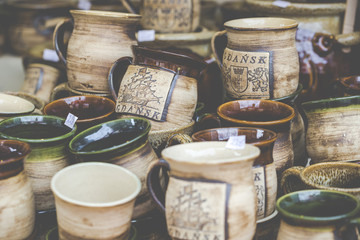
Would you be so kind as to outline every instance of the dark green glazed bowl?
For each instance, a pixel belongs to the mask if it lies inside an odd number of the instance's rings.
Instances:
[[[132,118],[124,118],[106,122],[87,129],[75,136],[69,143],[69,149],[71,153],[75,155],[78,160],[93,161],[91,160],[101,161],[100,157],[115,155],[119,156],[129,151],[142,145],[146,142],[152,124],[146,118],[134,117]]]
[[[282,219],[291,224],[300,225],[311,225],[315,226],[324,225],[347,224],[360,212],[360,202],[352,195],[336,191],[324,190],[305,190],[303,191],[299,191],[287,194],[279,198],[277,201],[276,207],[280,214]]]
[[[360,102],[360,96],[348,96],[350,97],[345,97],[333,98],[325,99],[314,101],[305,102],[301,104],[302,108],[304,109],[305,113],[309,113],[309,112],[321,110],[326,111],[330,109],[339,108],[359,108]],[[356,106],[357,104],[357,107],[353,107]]]

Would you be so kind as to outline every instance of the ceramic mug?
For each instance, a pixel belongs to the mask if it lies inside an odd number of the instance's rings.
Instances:
[[[134,59],[128,58],[119,58],[113,65],[110,70],[108,79],[111,93],[116,101],[116,107],[115,111],[122,117],[127,117],[130,115],[140,116],[150,119],[153,131],[180,127],[191,122],[194,116],[198,95],[198,87],[197,78],[202,70],[207,64],[202,60],[164,50],[157,50],[133,45]]]
[[[77,132],[80,132],[91,127],[104,122],[109,121],[115,118],[114,114],[115,106],[115,102],[110,99],[103,97],[86,95],[84,96],[76,96],[64,98],[53,101],[49,103],[44,107],[43,111],[45,115],[51,115],[61,117],[66,119],[69,113],[72,114],[79,118],[76,121],[77,128]]]
[[[85,10],[69,10],[74,20],[73,23],[70,19],[59,22],[54,31],[54,47],[60,59],[66,66],[67,77],[70,88],[81,91],[100,93],[109,93],[109,87],[107,82],[107,78],[110,67],[118,58],[126,56],[132,56],[130,45],[137,45],[137,41],[135,36],[135,32],[140,22],[141,15],[107,11]],[[63,40],[65,31],[74,29],[73,30],[66,48]]]
[[[156,31],[162,33],[179,33],[194,32],[199,25],[200,21],[200,0],[179,0],[175,1],[171,0],[165,0],[161,1],[155,0],[143,0],[142,3],[139,14],[142,16],[141,24],[144,29],[152,29]],[[120,0],[130,13],[137,13],[135,9],[132,5],[130,0]]]
[[[242,149],[235,150],[225,148],[226,142],[193,142],[195,143],[182,144],[166,148],[161,152],[163,159],[151,166],[147,178],[147,185],[153,200],[166,216],[167,228],[170,236],[174,239],[193,239],[197,237],[213,239],[252,239],[255,233],[256,223],[256,196],[253,179],[252,168],[253,163],[260,153],[259,148],[248,144]],[[169,172],[169,180],[165,195],[161,187],[158,173],[163,168]]]
[[[50,187],[50,180],[54,174],[63,168],[71,164],[71,160],[67,148],[68,143],[76,133],[76,125],[72,128],[64,125],[65,119],[53,116],[33,115],[24,115],[26,116],[13,117],[0,122],[0,138],[7,139],[20,140],[29,144],[32,150],[25,162],[25,171],[30,180],[35,197],[36,211],[47,211],[55,208],[54,199]]]
[[[114,120],[102,123],[81,132],[72,139],[69,144],[69,150],[72,154],[75,162],[89,162],[98,161],[119,165],[131,171],[141,180],[142,186],[141,191],[135,202],[135,207],[133,215],[134,219],[145,215],[155,208],[151,201],[145,182],[148,167],[153,162],[159,160],[148,140],[148,136],[151,126],[150,122],[143,118],[137,118],[133,117]]]
[[[32,239],[31,237],[35,229],[35,207],[34,196],[30,182],[24,170],[24,162],[32,150],[27,143],[15,140],[0,140],[0,190],[0,239]]]
[[[331,190],[343,192],[353,195],[360,200],[360,165],[355,163],[343,162],[328,162],[324,163],[319,163],[307,166],[308,167],[293,167],[284,171],[281,180],[281,187],[284,193],[287,193],[299,190],[310,189],[318,189]]]
[[[113,164],[96,162],[89,163],[81,163],[66,167],[54,175],[51,181],[51,189],[55,197],[59,237],[60,240],[75,239],[111,239],[128,240],[130,235],[131,219],[134,207],[135,199],[139,193],[141,188],[141,183],[139,179],[135,174],[124,168]]]
[[[298,55],[295,44],[295,36],[298,24],[294,19],[280,18],[246,18],[232,20],[224,23],[225,30],[217,33],[213,36],[211,44],[214,55],[218,63],[222,70],[223,81],[226,97],[233,99],[245,99],[249,98],[266,99],[280,98],[289,95],[295,91],[299,83],[299,62]]]
[[[287,194],[281,197],[277,201],[277,208],[281,217],[280,227],[278,233],[277,240],[305,240],[309,239],[314,240],[326,239],[355,240],[359,238],[356,224],[358,225],[360,220],[356,217],[360,210],[360,202],[352,195],[336,191],[322,190],[305,190]]]
[[[0,121],[8,118],[23,115],[31,114],[35,109],[35,105],[29,101],[20,97],[11,95],[11,94],[0,93]]]
[[[360,158],[360,154],[357,147],[360,143],[360,139],[356,130],[360,125],[360,96],[348,96],[350,97],[333,98],[307,102],[303,102],[301,105],[306,115],[307,120],[306,143],[306,149],[308,154],[311,159],[311,163],[316,163],[332,161],[343,161],[356,160]]]

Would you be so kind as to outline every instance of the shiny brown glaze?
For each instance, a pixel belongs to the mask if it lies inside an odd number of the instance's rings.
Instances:
[[[351,76],[345,77],[339,79],[339,83],[341,87],[341,91],[343,91],[343,94],[341,95],[345,96],[360,95],[360,75],[355,75]]]

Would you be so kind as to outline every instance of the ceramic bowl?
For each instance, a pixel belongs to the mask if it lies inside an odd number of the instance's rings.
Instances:
[[[352,76],[344,77],[339,79],[339,83],[341,87],[342,95],[345,96],[360,95],[360,75],[354,75]]]
[[[32,103],[33,103],[35,107],[34,114],[42,114],[42,111],[45,105],[45,101],[33,95],[27,93],[21,92],[12,92],[8,91],[4,93],[19,97],[31,102]]]
[[[0,93],[0,120],[6,119],[7,118],[16,116],[29,114],[33,112],[35,108],[34,104],[29,101],[24,99],[20,97],[15,96],[3,93]]]
[[[67,118],[68,114],[70,113],[78,117],[78,119],[76,122],[78,128],[78,132],[82,131],[88,128],[104,122],[108,121],[112,119],[115,108],[115,102],[109,99],[109,98],[91,95],[87,95],[83,96],[76,96],[64,98],[53,101],[49,103],[44,107],[43,111],[45,115],[52,115],[64,118]]]

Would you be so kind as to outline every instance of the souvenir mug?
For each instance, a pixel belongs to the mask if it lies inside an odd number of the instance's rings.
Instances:
[[[167,228],[170,236],[174,239],[193,239],[197,237],[213,239],[252,239],[254,235],[256,226],[256,196],[253,179],[252,168],[254,160],[259,156],[260,152],[259,148],[245,143],[244,148],[235,150],[226,148],[226,142],[193,142],[195,143],[182,144],[166,148],[161,152],[163,159],[151,166],[147,178],[147,184],[152,198],[166,216]],[[158,173],[163,168],[169,171],[169,180],[165,196],[160,184]]]
[[[356,225],[359,225],[359,218],[356,218],[360,210],[360,202],[352,195],[336,191],[324,190],[305,190],[287,194],[281,197],[277,201],[277,206],[281,219],[277,240],[313,240],[328,239],[351,240],[355,240],[359,237]]]
[[[141,16],[139,15],[122,13],[118,12],[89,10],[70,10],[74,23],[69,19],[58,23],[54,32],[54,47],[60,59],[66,66],[67,77],[70,88],[80,91],[102,93],[108,93],[109,91],[107,80],[108,73],[111,65],[117,59],[124,56],[132,56],[130,45],[137,45],[135,33],[139,24]],[[68,43],[67,50],[63,42],[65,31],[73,29]]]
[[[295,44],[295,35],[298,23],[295,20],[283,18],[246,18],[228,21],[224,23],[225,30],[217,33],[213,36],[211,44],[214,55],[218,63],[222,70],[223,83],[226,97],[230,99],[244,99],[248,98],[267,99],[280,98],[292,94],[296,89],[299,83],[299,62],[298,55]]]
[[[76,239],[111,239],[128,240],[130,235],[131,221],[135,199],[139,193],[141,188],[141,182],[135,174],[124,168],[113,164],[96,162],[85,163],[76,164],[67,167],[55,174],[51,181],[51,189],[55,197],[59,237],[60,240]]]
[[[29,144],[15,140],[0,140],[0,190],[0,239],[32,239],[35,226],[35,204],[31,184],[24,170],[24,160],[27,158],[31,151]]]
[[[142,17],[141,24],[144,29],[152,29],[157,32],[166,33],[173,33],[194,32],[199,25],[200,21],[200,0],[176,0],[178,1],[168,0],[159,1],[157,0],[143,0],[140,9],[140,13],[139,13]],[[137,13],[135,9],[132,5],[130,0],[121,0],[121,1],[128,11],[135,14]]]
[[[110,70],[108,79],[111,93],[116,101],[116,107],[115,111],[122,117],[128,117],[130,114],[147,118],[151,121],[152,131],[174,128],[177,128],[191,122],[194,115],[197,102],[198,92],[198,86],[197,79],[202,69],[207,65],[204,61],[176,53],[163,50],[157,50],[133,45],[134,59],[128,58],[121,58],[114,63]],[[124,68],[126,68],[126,72],[124,73]],[[116,90],[118,88],[118,95]]]
[[[35,198],[36,211],[44,211],[53,210],[55,207],[54,199],[50,187],[50,180],[54,174],[63,168],[71,164],[71,160],[67,148],[68,143],[75,134],[76,130],[76,125],[72,128],[65,125],[65,119],[53,116],[35,115],[26,115],[7,119],[0,122],[0,138],[14,140],[19,140],[28,143],[32,150],[25,162],[25,171],[28,176],[31,183]]]

